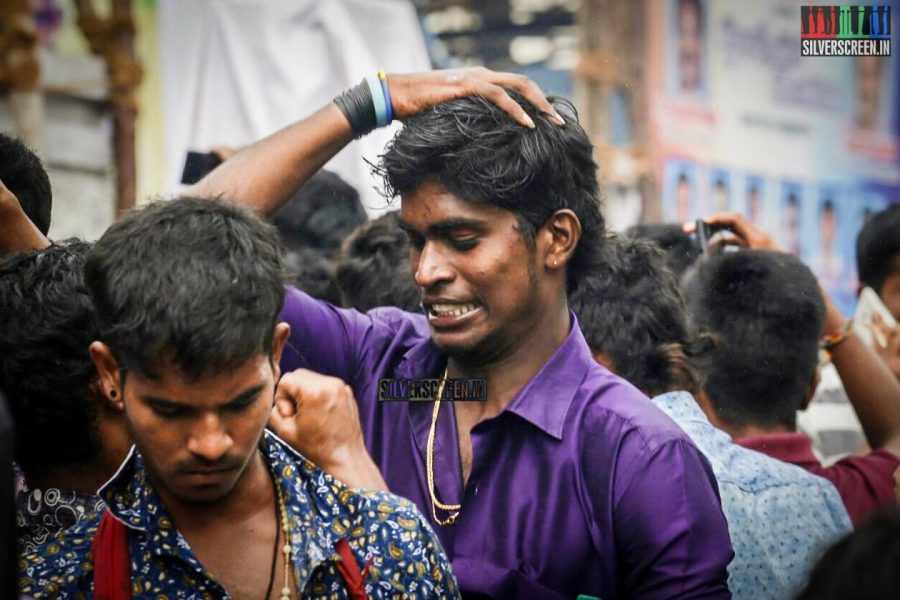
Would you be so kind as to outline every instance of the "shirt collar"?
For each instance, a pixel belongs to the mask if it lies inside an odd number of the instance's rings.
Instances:
[[[338,496],[331,488],[346,492],[346,487],[334,480],[269,431],[265,431],[260,445],[272,474],[276,476],[289,516],[294,562],[299,573],[309,576],[318,564],[326,560],[339,560],[334,550],[334,545],[341,533],[335,525],[339,521],[348,521],[354,506],[360,499],[359,495],[342,493]],[[176,535],[172,520],[146,474],[143,458],[134,446],[116,473],[98,492],[114,517],[131,529],[144,532],[153,553],[180,555],[188,562],[202,569],[190,553],[188,545],[180,534]]]
[[[709,420],[696,401],[691,393],[683,390],[678,390],[661,394],[652,398],[652,402],[658,407],[671,416],[676,422],[687,421],[694,421],[706,424],[710,424]]]
[[[783,461],[788,462],[805,468],[820,466],[820,462],[816,458],[812,448],[812,440],[804,434],[793,432],[749,436],[735,440],[736,443],[746,448],[757,451]]]
[[[570,312],[571,329],[563,343],[543,366],[513,398],[506,410],[526,420],[557,440],[561,440],[567,414],[579,388],[590,367],[595,364],[588,345],[581,331],[574,313]]]
[[[563,343],[543,366],[513,398],[505,410],[526,420],[556,439],[561,440],[566,416],[579,387],[591,365],[596,364],[574,314],[570,311],[570,331]],[[411,347],[405,354],[397,369],[397,377],[425,377],[429,375],[440,377],[447,359],[428,337]],[[410,414],[414,430],[423,441],[427,432],[427,422],[432,413],[431,405],[424,403],[411,403]]]

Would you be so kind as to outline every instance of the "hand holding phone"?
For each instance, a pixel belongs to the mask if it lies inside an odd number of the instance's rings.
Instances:
[[[219,155],[213,152],[205,153],[194,151],[188,151],[181,180],[182,184],[190,185],[196,183],[221,164],[222,160]]]
[[[869,346],[877,345],[881,348],[885,348],[888,344],[886,331],[896,328],[897,323],[893,316],[883,303],[875,291],[871,287],[866,287],[861,291],[857,304],[853,322],[854,332]]]

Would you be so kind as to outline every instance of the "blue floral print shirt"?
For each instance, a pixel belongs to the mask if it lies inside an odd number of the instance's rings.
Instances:
[[[432,529],[412,503],[390,493],[351,490],[311,463],[267,431],[260,446],[283,494],[289,516],[294,581],[297,595],[303,598],[348,598],[346,586],[335,565],[341,560],[334,548],[339,539],[346,538],[361,570],[370,561],[365,574],[365,590],[369,598],[459,598],[457,584],[444,553]],[[229,599],[228,593],[199,562],[174,524],[145,473],[142,457],[134,448],[116,475],[99,492],[112,514],[128,527],[131,564],[132,594],[133,599]],[[101,520],[100,513],[61,533],[19,560],[19,591],[34,598],[89,598],[93,596],[93,564],[90,544]]]

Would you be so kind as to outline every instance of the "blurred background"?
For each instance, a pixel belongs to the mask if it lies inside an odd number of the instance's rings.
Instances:
[[[147,200],[177,193],[187,151],[247,144],[314,111],[367,74],[479,65],[527,74],[550,93],[572,99],[595,145],[607,219],[615,230],[640,222],[685,222],[717,210],[739,211],[774,234],[783,246],[806,260],[848,315],[855,300],[854,239],[866,216],[900,199],[900,79],[896,58],[800,57],[800,0],[623,0],[0,0],[0,128],[24,138],[46,161],[54,189],[52,237],[98,237],[118,213]],[[399,125],[395,124],[346,148],[328,166],[356,187],[371,217],[386,210],[364,159],[376,157]]]

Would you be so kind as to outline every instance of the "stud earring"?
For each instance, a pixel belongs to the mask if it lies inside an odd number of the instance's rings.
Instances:
[[[117,396],[117,392],[115,388],[111,388],[109,394],[111,398],[116,398]]]

